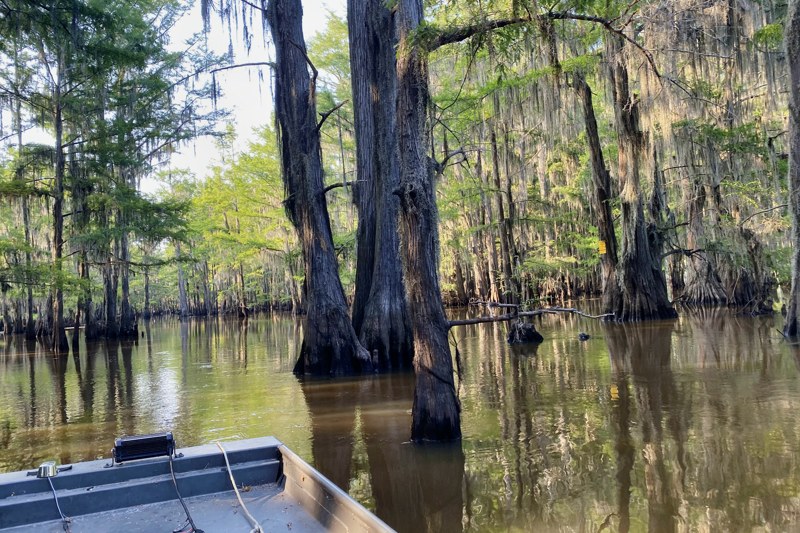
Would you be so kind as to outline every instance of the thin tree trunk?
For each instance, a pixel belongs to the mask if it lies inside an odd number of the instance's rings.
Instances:
[[[212,312],[211,292],[210,288],[209,275],[208,261],[204,260],[202,264],[202,277],[203,281],[204,301],[204,311],[206,316],[211,316]]]
[[[22,195],[21,200],[21,207],[23,222],[24,237],[26,246],[25,255],[26,307],[27,318],[25,324],[25,338],[30,340],[35,338],[35,326],[33,318],[33,286],[31,274],[32,262],[32,254],[31,252],[32,244],[30,224],[30,209],[27,195]],[[17,130],[17,145],[18,153],[21,154],[23,149],[22,128],[21,99],[17,99],[15,106],[15,126]],[[17,179],[23,181],[23,168],[21,164],[18,164],[17,171]]]
[[[12,320],[8,308],[8,302],[5,290],[0,297],[2,300],[2,315],[3,333],[6,338],[7,339],[13,332]]]
[[[82,232],[88,224],[86,196],[88,195],[76,159],[76,148],[73,144],[68,150],[68,158],[69,172],[71,176],[71,189],[73,216],[72,231],[73,236]],[[85,298],[89,288],[89,284],[82,284],[78,289],[77,299],[72,334],[73,346],[77,346],[81,325],[85,311]],[[78,255],[77,276],[81,277],[86,258],[86,246],[81,244],[77,251]]]
[[[52,311],[53,322],[51,332],[51,347],[54,352],[59,353],[67,351],[69,347],[64,327],[63,288],[61,276],[63,269],[64,220],[63,213],[65,162],[63,142],[63,105],[61,95],[62,76],[64,68],[63,52],[59,52],[58,67],[58,75],[55,82],[54,99],[55,149],[55,181],[53,191],[53,245],[52,258],[54,271],[53,280],[54,285],[52,290],[53,294]]]
[[[398,109],[397,113],[400,156],[400,193],[403,235],[404,265],[408,303],[410,307],[414,336],[416,384],[412,412],[412,441],[460,439],[460,405],[457,395],[448,340],[449,325],[443,307],[438,276],[438,216],[434,188],[433,169],[426,155],[428,143],[426,120],[429,100],[427,54],[412,42],[413,34],[423,20],[423,0],[398,0],[396,18],[399,43],[397,55],[398,89]]]
[[[127,231],[123,231],[120,240],[120,264],[121,282],[120,321],[119,332],[121,337],[136,337],[138,334],[135,312],[130,301],[130,287],[129,283],[130,271],[130,259],[129,240]],[[120,213],[120,217],[124,216]]]
[[[237,271],[238,276],[237,283],[239,287],[239,295],[238,310],[239,318],[244,319],[248,318],[248,311],[246,294],[245,289],[245,285],[243,265],[240,261]]]
[[[460,258],[457,257],[454,262],[455,270],[455,281],[457,300],[458,298],[457,305],[466,305],[469,299],[465,290],[466,284],[464,269],[463,269]]]
[[[788,177],[791,215],[793,232],[792,277],[791,289],[784,332],[786,336],[794,338],[800,335],[800,0],[791,0],[785,29],[786,55],[789,64],[790,100],[789,126],[790,130],[789,147],[789,173]]]
[[[310,78],[302,24],[302,8],[300,0],[271,0],[266,13],[276,51],[275,88],[275,109],[280,138],[282,173],[286,190],[285,210],[298,233],[305,264],[306,309],[303,346],[294,371],[299,374],[338,375],[371,370],[371,356],[360,344],[348,315],[347,304],[339,277],[324,189],[319,129],[316,122],[315,80]]]
[[[148,267],[144,267],[143,271],[144,279],[144,306],[142,312],[142,318],[147,321],[151,318],[150,286],[150,275]]]
[[[33,319],[33,286],[31,273],[32,261],[31,249],[32,245],[30,225],[30,211],[27,194],[23,194],[20,199],[26,248],[25,253],[25,275],[26,309],[27,317],[24,331],[26,339],[30,340],[35,338],[35,325]],[[18,97],[14,102],[14,126],[17,138],[17,153],[21,156],[23,149],[22,102],[22,98]],[[19,54],[20,46],[18,41],[19,35],[15,33],[13,49],[15,91],[22,95],[22,77]],[[19,161],[16,168],[16,178],[21,184],[24,180],[24,168]]]
[[[179,309],[180,317],[183,318],[187,317],[189,313],[187,292],[184,272],[183,267],[180,261],[181,259],[181,249],[180,242],[176,241],[175,244],[175,254],[177,262],[177,271],[179,295]]]
[[[498,223],[497,227],[499,236],[500,244],[503,280],[503,289],[501,297],[501,301],[508,303],[516,303],[518,296],[512,284],[512,264],[509,239],[506,230],[506,220],[500,176],[500,168],[497,138],[494,125],[490,125],[490,141],[492,153],[494,188],[494,195],[497,206],[498,218]],[[498,113],[499,103],[495,103],[495,112]]]
[[[493,226],[494,219],[491,201],[486,193],[491,187],[488,180],[488,174],[483,171],[482,159],[482,155],[479,151],[477,158],[476,171],[480,178],[482,184],[481,195],[483,210],[485,214],[485,219],[482,225],[484,228],[484,245],[488,252],[488,266],[487,271],[489,283],[488,292],[489,299],[496,302],[500,300],[500,292],[496,277],[499,273],[499,262],[497,254],[495,230]],[[481,144],[483,144],[483,130],[481,126]]]
[[[611,210],[610,201],[612,194],[610,173],[605,162],[594,109],[592,91],[582,74],[576,73],[573,77],[573,86],[581,101],[584,113],[584,120],[592,171],[592,180],[593,184],[592,197],[593,209],[595,214],[599,240],[605,244],[605,254],[601,249],[602,289],[602,300],[604,308],[609,308],[611,304],[612,289],[616,283],[615,275],[618,262],[618,247]]]
[[[104,302],[105,304],[105,337],[112,339],[118,337],[118,323],[116,315],[116,306],[117,296],[116,292],[115,275],[114,271],[115,267],[113,260],[109,257],[107,262],[103,267]]]

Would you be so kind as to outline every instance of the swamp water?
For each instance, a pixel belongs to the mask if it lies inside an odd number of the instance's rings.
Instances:
[[[245,327],[234,321],[152,321],[137,343],[81,344],[78,353],[56,358],[18,337],[0,339],[0,472],[32,468],[48,458],[67,463],[108,456],[115,436],[172,430],[180,447],[221,440],[274,435],[399,531],[708,531],[797,530],[800,525],[800,353],[779,336],[781,317],[739,318],[723,310],[684,313],[675,321],[625,326],[607,325],[578,317],[544,316],[535,323],[546,339],[538,348],[510,348],[505,344],[505,324],[486,324],[455,328],[451,341],[461,353],[464,380],[461,384],[463,442],[456,445],[415,446],[408,443],[413,376],[404,374],[300,383],[291,373],[301,336],[299,325],[287,316],[252,318]],[[578,341],[579,330],[591,334],[589,341]]]

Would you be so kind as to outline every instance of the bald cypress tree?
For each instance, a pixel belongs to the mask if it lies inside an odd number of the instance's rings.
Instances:
[[[790,299],[787,311],[787,317],[784,329],[784,335],[794,338],[800,335],[800,0],[791,0],[785,30],[786,55],[789,67],[790,98],[789,109],[789,174],[788,178],[790,198],[790,208],[792,223],[792,239],[794,248],[792,255],[792,278]]]
[[[396,33],[392,14],[382,0],[348,0],[348,22],[351,70],[353,83],[354,125],[357,143],[356,153],[358,182],[354,190],[359,215],[355,297],[353,305],[353,324],[364,346],[371,352],[377,351],[379,366],[384,369],[409,368],[413,356],[412,335],[406,306],[401,265],[397,260],[400,250],[398,227],[399,199],[393,192],[399,185],[398,144],[396,129],[397,76],[395,55]]]
[[[300,356],[294,372],[318,375],[338,375],[349,374],[371,368],[370,354],[361,346],[351,323],[338,270],[324,189],[319,127],[316,121],[316,106],[315,91],[316,71],[308,60],[302,26],[303,9],[300,0],[270,1],[265,12],[276,50],[275,85],[275,111],[277,119],[282,168],[286,197],[285,204],[287,214],[298,234],[303,252],[305,271],[306,314],[304,318],[304,337]],[[314,78],[308,73],[314,71]]]
[[[438,273],[439,255],[438,215],[434,186],[434,167],[426,152],[429,145],[427,121],[429,100],[428,59],[426,50],[414,42],[414,33],[423,21],[423,5],[421,0],[398,0],[396,16],[399,42],[397,57],[398,96],[397,105],[397,127],[400,155],[400,194],[405,281],[414,337],[414,366],[416,378],[412,415],[412,441],[460,439],[460,404],[458,400],[448,339],[449,323],[444,312]]]

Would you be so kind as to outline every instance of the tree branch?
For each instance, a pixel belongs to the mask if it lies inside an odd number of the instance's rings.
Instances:
[[[666,257],[677,254],[682,254],[689,257],[696,254],[705,252],[705,249],[695,249],[675,248],[662,253],[661,258],[662,262]]]
[[[290,39],[288,39],[288,42],[298,49],[311,69],[313,73],[310,86],[310,94],[309,96],[313,99],[315,96],[316,85],[316,81],[318,76],[318,71],[311,60],[306,51],[304,47]]]
[[[244,63],[220,67],[207,71],[212,74],[213,74],[218,72],[240,68],[256,66],[268,66],[272,68],[276,68],[276,64],[273,62],[251,62],[247,63]]]
[[[463,41],[473,36],[508,26],[532,21],[531,16],[527,16],[500,20],[489,20],[468,26],[442,31],[425,46],[426,50],[430,52],[435,50],[442,46]]]
[[[335,189],[340,187],[351,186],[351,187],[357,184],[357,183],[367,181],[365,180],[355,180],[351,181],[343,182],[339,182],[326,186],[323,190],[323,195]]]
[[[449,152],[441,162],[431,158],[432,160],[433,166],[436,174],[442,174],[447,166],[449,161],[454,157],[460,155],[461,159],[454,164],[458,164],[464,162],[466,159],[466,154],[463,148],[453,151]]]
[[[339,109],[350,100],[345,100],[340,103],[328,111],[323,113],[319,113],[321,117],[321,119],[317,125],[316,130],[318,133],[324,124],[328,117]]]
[[[263,13],[266,13],[266,9],[247,0],[241,0],[243,4],[244,4],[250,7]]]
[[[493,317],[479,317],[471,319],[459,320],[454,320],[449,322],[449,327],[504,321],[510,321],[522,317],[530,317],[539,316],[545,314],[558,314],[562,313],[571,314],[575,314],[592,319],[600,319],[614,317],[615,313],[609,313],[598,315],[590,315],[574,308],[551,307],[537,310],[506,314]],[[510,304],[494,304],[494,306],[510,306]]]
[[[608,31],[620,37],[631,44],[643,53],[653,71],[658,78],[662,77],[653,57],[652,53],[625,33],[624,31],[615,27],[611,21],[600,17],[570,12],[548,12],[543,16],[555,20],[573,20],[590,22],[600,24]]]
[[[788,204],[783,204],[775,206],[754,213],[747,217],[741,222],[739,223],[739,227],[743,227],[746,222],[758,215],[766,213],[771,211],[788,207]]]

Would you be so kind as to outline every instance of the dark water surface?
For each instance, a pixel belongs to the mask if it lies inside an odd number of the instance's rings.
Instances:
[[[400,531],[599,531],[782,531],[800,529],[800,351],[786,344],[777,332],[781,318],[738,318],[722,310],[683,314],[676,322],[614,327],[578,317],[546,316],[536,323],[546,339],[537,349],[511,349],[504,343],[505,324],[458,327],[453,338],[463,360],[464,380],[461,386],[464,440],[455,446],[415,446],[408,443],[413,376],[385,375],[354,380],[299,382],[291,373],[302,332],[290,317],[252,318],[245,327],[229,321],[152,322],[138,343],[80,345],[78,356],[54,357],[16,337],[0,340],[0,472],[31,468],[50,458],[66,463],[108,456],[115,436],[173,430],[180,447],[225,439],[275,435]],[[591,340],[579,342],[578,331],[589,332]]]

